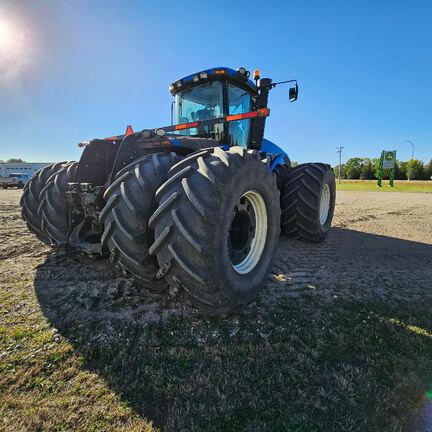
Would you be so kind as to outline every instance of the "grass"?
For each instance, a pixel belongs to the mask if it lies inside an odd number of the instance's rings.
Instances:
[[[417,192],[432,193],[432,181],[418,180],[395,180],[394,187],[390,187],[388,180],[383,180],[382,187],[378,187],[376,180],[348,180],[342,179],[340,184],[336,182],[336,186],[338,190],[358,191],[381,192]]]
[[[104,380],[84,367],[84,359],[77,350],[48,323],[39,308],[31,285],[9,281],[0,288],[0,430],[56,431],[108,431],[115,430],[138,431],[154,431],[152,424],[139,416],[108,387]]]
[[[389,182],[386,180],[383,181],[383,186],[379,188],[376,180],[348,180],[342,179],[340,184],[337,183],[337,190],[362,191],[385,192],[415,192],[432,193],[432,181],[416,181],[418,180],[406,181],[396,180],[394,183],[394,187],[389,187]]]
[[[159,428],[164,431],[271,431],[300,432],[336,431],[398,431],[410,423],[413,413],[432,397],[432,310],[430,302],[396,301],[386,305],[382,299],[368,301],[337,299],[334,304],[325,304],[310,297],[283,301],[270,310],[262,308],[241,316],[223,319],[207,318],[179,318],[168,323],[145,325],[131,321],[117,323],[109,338],[97,337],[106,324],[93,315],[64,324],[48,322],[40,310],[31,285],[16,282],[1,288],[0,296],[0,430],[65,431],[149,431]]]

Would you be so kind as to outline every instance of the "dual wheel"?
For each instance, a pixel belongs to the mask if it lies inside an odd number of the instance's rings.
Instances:
[[[324,239],[330,230],[334,212],[336,191],[335,178],[332,170],[329,165],[320,163],[307,163],[296,166],[289,174],[288,177],[281,190],[281,222],[282,232],[286,235],[296,237],[302,240],[307,241],[318,242]]]
[[[226,152],[219,148],[205,149],[182,158],[172,154],[155,154],[138,160],[120,172],[105,194],[107,204],[101,214],[101,221],[106,229],[101,240],[110,253],[111,260],[119,264],[150,289],[161,289],[183,287],[201,308],[214,313],[225,313],[239,308],[252,300],[267,276],[281,228],[283,233],[310,241],[321,241],[329,231],[334,209],[335,185],[333,173],[327,164],[303,164],[291,171],[284,180],[280,193],[277,184],[277,179],[259,157],[259,153],[235,147]]]
[[[214,313],[225,313],[236,309],[252,300],[267,276],[280,231],[280,213],[279,194],[275,178],[256,152],[235,147],[227,151],[217,148],[204,150],[193,154],[171,167],[168,180],[157,190],[156,197],[159,206],[150,219],[149,226],[155,231],[155,239],[150,248],[150,253],[155,256],[164,273],[164,278],[171,287],[181,286],[189,293],[194,302],[204,309]]]
[[[258,157],[258,153],[237,148],[226,152],[218,147],[197,152],[185,158],[172,154],[155,154],[139,159],[118,173],[115,180],[105,192],[106,205],[99,217],[105,228],[101,243],[109,250],[111,260],[127,270],[144,285],[153,290],[165,290],[168,286],[175,287],[182,286],[200,306],[208,310],[221,313],[231,310],[248,302],[253,298],[267,274],[280,229],[279,224],[280,213],[279,194],[274,177]]]
[[[20,202],[21,212],[22,217],[30,231],[46,244],[59,244],[66,241],[69,230],[69,211],[66,193],[68,182],[72,181],[77,167],[77,162],[61,162],[59,163],[51,164],[35,173],[33,177],[25,184]]]

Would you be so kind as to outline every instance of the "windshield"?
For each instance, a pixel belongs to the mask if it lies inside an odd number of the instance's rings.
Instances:
[[[221,82],[217,81],[206,84],[181,92],[176,95],[176,103],[177,123],[185,123],[206,120],[214,118],[223,117],[223,92]],[[210,125],[203,126],[182,131],[181,135],[191,135],[209,138],[221,139],[221,135],[223,132],[223,124]]]

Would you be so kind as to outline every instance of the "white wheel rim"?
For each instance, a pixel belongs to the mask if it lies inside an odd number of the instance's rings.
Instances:
[[[330,200],[331,196],[330,189],[328,185],[329,184],[324,184],[321,193],[319,211],[319,216],[320,224],[323,225],[325,224],[328,218],[329,211],[330,207]]]
[[[256,267],[262,255],[266,243],[268,224],[267,210],[265,202],[262,196],[259,192],[253,190],[249,190],[240,197],[239,202],[245,198],[247,205],[251,205],[254,215],[255,222],[254,231],[249,240],[249,245],[247,255],[239,262],[233,263],[231,257],[230,258],[232,266],[237,273],[242,274],[248,274]],[[230,237],[231,227],[228,236],[228,242],[230,242]],[[233,219],[231,219],[231,224],[233,223]]]

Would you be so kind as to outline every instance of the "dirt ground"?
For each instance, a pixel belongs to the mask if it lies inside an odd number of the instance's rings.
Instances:
[[[263,334],[272,334],[280,327],[287,328],[288,324],[271,324],[268,330],[262,324],[281,311],[281,305],[290,304],[290,313],[306,314],[301,318],[318,320],[322,311],[337,307],[340,302],[367,305],[379,302],[398,312],[405,303],[408,310],[432,304],[432,194],[412,193],[383,193],[339,191],[332,231],[327,240],[319,246],[281,237],[272,270],[258,300],[247,307],[242,315],[223,321],[234,334],[253,324]],[[130,405],[139,418],[148,418],[164,430],[212,430],[207,423],[182,422],[181,418],[197,419],[201,414],[201,407],[180,402],[170,405],[170,397],[152,394],[151,398],[161,401],[158,407],[149,408],[147,398],[136,400],[132,384],[113,377],[112,362],[102,365],[99,350],[95,361],[94,345],[109,350],[118,338],[118,330],[133,327],[133,334],[140,334],[149,326],[159,325],[159,332],[171,331],[176,322],[193,322],[194,344],[210,341],[213,332],[222,332],[220,324],[205,318],[178,292],[163,296],[138,288],[130,278],[111,266],[108,260],[81,256],[67,257],[54,253],[28,232],[19,215],[20,190],[0,190],[0,291],[9,292],[18,281],[33,300],[6,312],[8,324],[0,322],[0,326],[7,326],[24,313],[40,310],[49,324],[84,357],[88,369],[102,376],[111,390]],[[409,423],[411,430],[424,430],[432,415],[422,412],[420,395],[432,381],[432,370],[425,370],[422,376],[431,378],[416,389],[411,405],[400,422],[393,419],[399,415],[375,411],[373,428],[366,417],[347,419],[348,412],[356,410],[355,406],[347,406],[345,411],[327,419],[329,412],[318,401],[311,410],[296,409],[290,414],[295,425],[311,424],[310,429],[283,429],[288,430],[373,430],[376,425],[384,425],[381,430],[402,430]],[[251,424],[249,419],[236,428],[219,430],[270,430],[279,424],[267,423],[264,417],[257,417]],[[3,411],[5,425],[15,417],[8,405]],[[353,387],[361,386],[373,378],[365,374]],[[222,411],[209,411],[208,407],[203,410],[212,418],[221,415]],[[282,398],[273,404],[286,409],[288,402]],[[413,314],[404,317],[405,321],[398,321],[401,315],[393,319],[403,327]],[[406,400],[398,400],[393,406],[406,406]],[[21,422],[23,431],[35,425]],[[384,384],[377,377],[376,388]],[[281,424],[286,424],[283,415],[279,413],[281,417]],[[363,413],[367,408],[359,403]],[[336,356],[339,349],[332,347]],[[385,421],[380,417],[389,415]],[[114,367],[129,367],[123,364]]]
[[[296,297],[307,291],[328,301],[337,296],[357,298],[378,294],[386,298],[410,298],[418,296],[430,295],[432,252],[432,194],[410,193],[387,193],[339,191],[332,232],[323,244],[309,244],[282,237],[268,282],[261,293],[260,306],[269,306],[284,297]],[[132,310],[134,317],[146,322],[161,321],[172,315],[195,313],[193,308],[186,307],[183,300],[178,302],[172,298],[168,301],[146,291],[133,293],[135,288],[133,282],[114,270],[108,260],[82,258],[64,259],[54,254],[27,231],[19,216],[18,202],[21,194],[18,190],[0,191],[1,220],[0,243],[0,258],[8,261],[8,272],[27,272],[26,278],[35,277],[37,290],[53,308],[57,310],[58,290],[62,292],[60,308],[68,300],[68,315],[80,314],[80,307],[96,303],[99,316],[131,318]],[[111,299],[124,296],[125,292],[128,298],[127,303],[137,307],[117,310]]]

